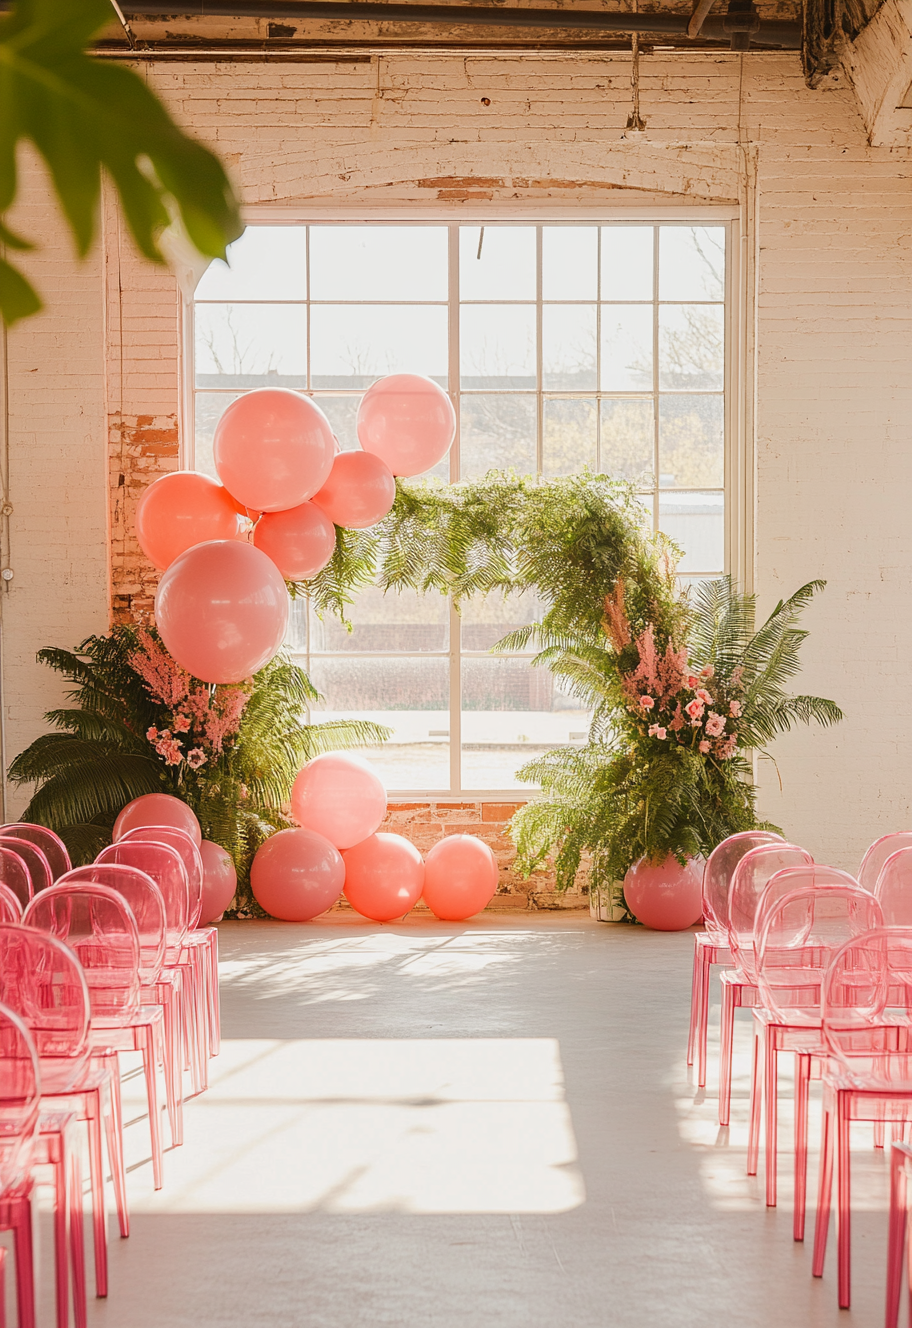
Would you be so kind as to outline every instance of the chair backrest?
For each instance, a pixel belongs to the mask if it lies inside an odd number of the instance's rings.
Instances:
[[[21,1183],[28,1174],[33,1146],[39,1123],[41,1084],[38,1057],[34,1043],[23,1020],[14,1010],[0,1004],[0,1193]]]
[[[198,847],[189,833],[175,826],[143,826],[127,831],[118,842],[155,842],[165,844],[177,850],[182,858],[187,873],[189,892],[188,929],[192,931],[198,924],[202,907],[203,873],[202,858]]]
[[[101,851],[98,862],[123,865],[144,872],[158,885],[164,902],[166,921],[166,947],[165,964],[172,965],[177,963],[189,929],[190,892],[183,859],[173,846],[159,842],[125,837]]]
[[[725,930],[728,919],[730,889],[735,868],[744,856],[753,849],[769,844],[784,843],[783,837],[775,833],[757,830],[736,833],[723,840],[711,853],[704,866],[703,885],[704,918],[712,929]]]
[[[873,893],[880,873],[887,859],[895,852],[903,848],[912,847],[912,831],[899,831],[885,835],[874,841],[864,854],[857,875],[858,882]]]
[[[74,952],[83,968],[90,996],[92,1021],[102,1025],[127,1023],[138,1009],[140,984],[140,950],[137,928],[128,904],[123,896],[103,885],[81,883],[53,885],[36,896],[25,911],[23,923],[56,937]]]
[[[57,939],[24,925],[4,924],[0,926],[0,1002],[16,1011],[28,1028],[37,1049],[44,1092],[66,1092],[82,1080],[89,1058],[90,997],[82,967],[73,952]]]
[[[852,878],[838,869],[815,866],[785,870],[772,878],[758,909],[756,943],[757,981],[763,1005],[781,1015],[800,1006],[807,1018],[818,1023],[820,1016],[822,976],[833,954],[849,941],[883,923],[879,901]]]
[[[912,926],[912,846],[900,847],[886,858],[882,865],[873,890],[883,909],[885,926]]]
[[[23,904],[19,893],[0,879],[0,922],[20,922],[22,917]],[[21,869],[25,876],[27,883],[29,879],[27,872],[23,864]],[[26,901],[31,897],[26,894]]]
[[[807,851],[794,844],[784,842],[779,844],[761,845],[748,851],[737,864],[734,870],[729,897],[729,907],[727,925],[729,944],[736,962],[749,967],[753,965],[753,943],[757,910],[763,893],[772,877],[786,868],[813,865],[813,858]]]
[[[18,838],[33,844],[43,852],[51,871],[54,881],[72,867],[68,851],[63,841],[55,832],[44,826],[25,822],[17,822],[0,827],[0,836]]]
[[[14,848],[0,846],[0,883],[4,884],[16,897],[22,909],[27,905],[34,893],[31,874],[25,861]]]
[[[908,1026],[912,1009],[912,928],[878,926],[850,939],[832,955],[823,981],[821,1002],[824,1036],[832,1054],[853,1074],[861,1073],[867,1079],[912,1091],[912,1058],[907,1051],[896,1050],[909,1047]],[[901,1012],[907,1027],[905,1035],[897,1039],[897,1012]]]
[[[20,837],[8,835],[0,835],[0,846],[15,852],[25,864],[31,877],[33,894],[53,884],[53,873],[44,852],[35,844]]]
[[[158,980],[165,959],[167,928],[164,900],[156,883],[148,874],[137,868],[104,860],[105,850],[93,864],[72,869],[57,880],[56,885],[86,883],[103,885],[123,896],[129,906],[136,924],[140,947],[140,980],[142,985],[150,985]]]

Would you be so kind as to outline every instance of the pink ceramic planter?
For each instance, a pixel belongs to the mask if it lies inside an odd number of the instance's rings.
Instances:
[[[624,880],[624,894],[629,908],[640,922],[650,929],[672,931],[687,929],[701,920],[703,915],[702,887],[703,859],[690,859],[683,868],[672,855],[658,865],[643,857],[629,869]]]

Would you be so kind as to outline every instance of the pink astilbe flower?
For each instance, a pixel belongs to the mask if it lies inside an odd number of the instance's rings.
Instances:
[[[173,728],[176,733],[184,733],[188,732],[191,726],[191,721],[189,717],[184,714],[178,713],[173,720]]]
[[[732,717],[740,717],[742,712],[742,703],[736,700],[732,700],[729,705],[729,712]]]
[[[205,763],[206,759],[204,751],[200,748],[194,748],[188,752],[186,758],[188,766],[193,770],[197,770]]]
[[[639,662],[632,676],[634,680],[645,682],[651,691],[659,691],[657,668],[657,658],[653,627],[651,623],[636,641],[639,658]]]
[[[731,759],[735,754],[737,743],[737,733],[730,735],[726,738],[717,742],[715,752],[716,756],[720,759],[725,760]]]
[[[724,733],[726,721],[724,717],[711,710],[706,721],[705,730],[708,736],[713,737],[718,737]]]
[[[147,630],[143,629],[138,632],[139,648],[128,657],[129,664],[140,676],[150,694],[169,708],[176,706],[187,696],[191,683],[191,675],[177,664],[160,643],[154,639]]]
[[[703,739],[699,744],[699,749],[700,753],[705,755],[709,753],[711,749],[711,745],[709,741]]]
[[[654,708],[655,702],[653,698],[647,695],[645,695],[640,697],[639,702],[640,707],[645,710],[651,710]]]
[[[702,701],[695,699],[688,703],[684,709],[686,713],[692,721],[699,722],[703,715],[705,707]]]
[[[666,728],[659,725],[651,725],[648,731],[648,735],[651,737],[656,737],[661,740],[665,740],[667,736]]]
[[[211,699],[208,713],[203,725],[205,736],[215,752],[221,752],[226,739],[235,736],[239,729],[241,717],[252,692],[242,685],[225,685],[217,688]]]
[[[612,592],[604,597],[605,614],[601,621],[602,629],[609,638],[617,651],[623,650],[631,642],[631,632],[624,605],[624,579],[619,577]]]
[[[680,702],[678,702],[672,719],[668,727],[675,733],[679,732],[685,725],[685,723]]]
[[[660,695],[663,701],[667,701],[678,694],[684,685],[687,668],[687,646],[677,651],[669,640],[664,655],[658,662],[657,670],[660,686]]]

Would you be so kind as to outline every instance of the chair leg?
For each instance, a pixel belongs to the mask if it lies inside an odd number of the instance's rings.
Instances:
[[[891,1150],[889,1218],[885,1328],[897,1328],[898,1322],[907,1221],[905,1159],[900,1150]]]
[[[14,1211],[14,1244],[16,1264],[17,1310],[19,1328],[36,1328],[34,1269],[34,1255],[32,1231],[31,1199],[27,1195],[13,1201],[10,1206]]]
[[[877,1149],[883,1149],[885,1145],[885,1125],[884,1121],[878,1120],[873,1123],[874,1147]]]
[[[764,1094],[766,1114],[765,1165],[766,1179],[766,1206],[777,1206],[777,1154],[778,1132],[778,1052],[774,1031],[767,1026],[764,1031]]]
[[[153,1169],[153,1182],[155,1190],[162,1189],[163,1158],[162,1154],[161,1123],[158,1101],[157,1073],[158,1053],[161,1049],[156,1033],[160,1026],[150,1024],[137,1031],[141,1046],[146,1082],[147,1098],[150,1126],[150,1135]]]
[[[107,1227],[105,1207],[100,1092],[86,1093],[86,1114],[89,1139],[90,1179],[92,1198],[96,1297],[107,1297]]]
[[[808,1115],[811,1063],[810,1055],[797,1052],[795,1072],[795,1155],[793,1237],[795,1241],[804,1241],[806,1212],[808,1138]]]
[[[220,1008],[219,985],[218,950],[218,934],[217,929],[213,927],[210,932],[207,951],[210,968],[210,1055],[214,1057],[220,1054]]]
[[[0,1328],[7,1328],[6,1311],[6,1249],[0,1246]]]
[[[712,968],[711,951],[703,946],[701,956],[700,1000],[698,1013],[697,1050],[698,1086],[702,1088],[706,1086],[708,1051],[708,1023]]]
[[[73,1297],[73,1305],[75,1328],[86,1328],[87,1320],[86,1286],[83,1217],[82,1175],[79,1154],[74,1148],[69,1151],[69,1226]]]
[[[847,1106],[843,1102],[841,1095],[837,1095],[836,1110],[837,1221],[839,1308],[849,1308],[851,1299],[851,1241],[850,1182],[850,1124]]]
[[[121,1238],[129,1237],[129,1217],[127,1203],[124,1157],[123,1124],[119,1062],[116,1052],[113,1057],[109,1082],[110,1089],[109,1110],[104,1116],[108,1147],[109,1161],[113,1183]]]
[[[700,984],[702,972],[700,934],[694,934],[694,943],[690,1024],[687,1051],[687,1066],[694,1066],[697,1037],[697,1028],[700,1000]]]
[[[60,1134],[55,1159],[52,1164],[54,1175],[54,1228],[57,1328],[69,1328],[69,1249],[68,1234],[70,1168],[66,1147]]]
[[[172,1146],[180,1146],[183,1142],[183,1121],[182,1106],[179,1021],[172,991],[166,999],[163,1008],[166,1098]]]
[[[760,1035],[759,1030],[756,1026],[754,1032],[751,1086],[749,1131],[747,1155],[747,1175],[757,1175],[759,1150],[759,1140],[761,1116],[762,1066],[760,1055]]]
[[[822,1128],[817,1210],[816,1217],[812,1272],[815,1277],[822,1277],[824,1269],[831,1201],[833,1162],[833,1128],[832,1111],[829,1105],[825,1105]]]
[[[719,1124],[725,1126],[730,1123],[731,1080],[733,1047],[734,1015],[734,988],[729,984],[723,984],[722,992],[721,1031],[719,1080]]]

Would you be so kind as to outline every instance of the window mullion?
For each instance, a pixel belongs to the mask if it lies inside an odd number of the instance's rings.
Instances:
[[[456,414],[456,435],[450,455],[450,481],[457,482],[460,477],[460,387],[461,383],[459,301],[459,226],[451,223],[448,228],[448,389]],[[449,689],[450,731],[449,748],[450,791],[454,793],[461,791],[461,621],[450,596],[449,607]]]

